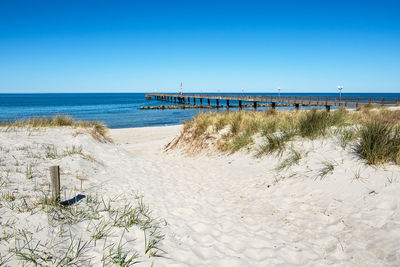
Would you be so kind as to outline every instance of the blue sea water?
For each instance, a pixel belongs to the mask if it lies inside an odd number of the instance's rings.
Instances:
[[[172,125],[179,124],[183,121],[191,118],[200,112],[208,112],[204,109],[176,110],[140,110],[139,107],[149,105],[169,105],[169,103],[152,100],[145,100],[145,93],[72,93],[70,94],[0,94],[0,121],[7,121],[32,117],[40,117],[53,116],[58,114],[69,115],[76,119],[87,120],[98,120],[104,123],[110,128],[119,128]],[[400,98],[400,93],[343,93],[342,97],[375,97]],[[305,95],[328,96],[338,96],[338,93],[283,93],[280,95]],[[277,93],[264,93],[267,95],[272,95]],[[211,104],[215,104],[212,100]]]

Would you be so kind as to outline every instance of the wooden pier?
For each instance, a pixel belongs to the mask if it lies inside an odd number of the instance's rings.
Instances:
[[[231,106],[230,101],[237,101],[239,105],[234,105],[241,109],[244,107],[243,102],[252,103],[253,109],[256,110],[260,103],[269,103],[274,110],[278,104],[293,105],[298,110],[302,106],[324,106],[328,112],[332,106],[349,107],[360,107],[366,105],[393,106],[400,104],[400,98],[377,98],[355,97],[336,97],[314,96],[296,96],[260,95],[236,95],[214,94],[178,94],[156,93],[152,93],[150,94],[146,94],[146,99],[151,100],[166,101],[181,104],[196,105],[196,101],[200,106],[204,103],[210,107],[210,100],[215,100],[216,107],[221,107],[225,101],[225,106],[228,111]]]

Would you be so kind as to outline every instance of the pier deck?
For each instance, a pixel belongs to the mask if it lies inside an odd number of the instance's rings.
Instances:
[[[242,107],[242,102],[252,102],[255,110],[257,109],[257,103],[271,103],[272,108],[275,108],[277,103],[293,104],[298,110],[302,106],[325,106],[329,112],[331,106],[356,107],[360,107],[366,105],[394,106],[400,104],[400,98],[377,98],[355,97],[342,97],[308,96],[294,96],[262,95],[236,95],[214,94],[179,94],[157,93],[151,93],[146,95],[146,99],[151,99],[163,101],[167,101],[182,104],[190,104],[191,100],[195,106],[197,100],[202,105],[203,101],[210,105],[210,99],[215,100],[217,106],[222,105],[219,101],[223,100],[226,104],[226,108],[229,109],[230,105],[229,101],[238,101],[238,106],[240,110]]]

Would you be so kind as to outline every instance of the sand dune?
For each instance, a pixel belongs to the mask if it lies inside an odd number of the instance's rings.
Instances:
[[[349,148],[343,150],[334,138],[315,140],[296,140],[292,145],[303,154],[298,164],[277,171],[278,166],[287,155],[255,158],[250,154],[241,152],[231,155],[201,155],[190,157],[182,154],[179,150],[163,151],[164,146],[178,134],[181,126],[110,130],[114,143],[101,143],[82,130],[69,128],[21,129],[0,129],[0,174],[2,178],[0,216],[3,234],[0,243],[0,260],[10,266],[28,264],[13,252],[22,238],[18,230],[25,229],[31,231],[34,240],[40,240],[42,245],[68,240],[68,230],[74,236],[88,242],[84,255],[75,261],[80,264],[98,266],[113,244],[124,243],[124,251],[131,255],[136,250],[138,266],[210,266],[337,266],[395,266],[400,264],[400,196],[400,167],[388,164],[372,167],[367,165]],[[45,209],[25,209],[23,200],[30,204],[42,198],[48,187],[48,168],[52,165],[60,165],[62,172],[63,198],[69,198],[79,193],[110,200],[114,211],[124,209],[124,203],[136,203],[135,196],[143,196],[143,201],[150,208],[148,213],[157,225],[156,229],[164,236],[157,245],[163,257],[152,257],[145,249],[145,240],[150,236],[150,232],[143,233],[140,222],[125,228],[114,226],[107,238],[99,238],[98,242],[90,241],[94,226],[101,222],[110,223],[114,213],[104,208],[100,202],[99,218],[85,219],[65,226],[63,239],[60,225],[54,227],[54,214]],[[321,177],[321,171],[329,163],[334,167]],[[76,205],[78,210],[91,204],[85,200]],[[32,163],[32,177],[28,177],[27,166]],[[15,203],[13,209],[8,203]],[[15,200],[9,198],[11,192]],[[53,157],[54,150],[59,154]]]
[[[163,146],[180,131],[177,127],[145,128],[113,130],[111,135],[117,143],[133,153],[140,151],[140,157],[151,162],[151,169],[147,170],[159,185],[154,184],[147,189],[145,195],[151,199],[151,204],[169,224],[169,234],[165,242],[170,258],[160,261],[160,265],[195,266],[256,266],[279,265],[350,265],[373,266],[396,265],[400,263],[399,195],[399,167],[390,165],[375,167],[365,165],[351,149],[343,150],[333,139],[293,142],[296,148],[303,152],[303,157],[298,164],[286,170],[277,171],[276,167],[282,159],[272,156],[256,159],[249,154],[241,153],[231,155],[187,157],[176,151],[161,153]],[[319,173],[327,162],[334,164],[334,171],[321,178]]]

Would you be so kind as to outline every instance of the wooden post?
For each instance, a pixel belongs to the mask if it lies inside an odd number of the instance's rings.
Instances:
[[[296,103],[298,104],[295,104],[295,108],[297,112],[298,111],[300,107],[300,104]]]
[[[216,104],[218,110],[219,108],[219,99],[216,99]]]
[[[50,169],[50,173],[52,192],[52,202],[55,203],[59,203],[60,199],[60,177],[59,166],[51,166]]]
[[[210,99],[208,99],[208,106],[210,106]]]
[[[193,98],[193,105],[196,105],[196,98]]]
[[[255,100],[253,103],[254,111],[257,111],[257,103]]]
[[[242,102],[243,101],[239,100],[239,109],[242,110]]]
[[[328,105],[326,105],[326,111],[329,112],[330,112],[330,106]]]
[[[272,102],[272,106],[271,104],[272,108],[272,109],[276,109],[276,102]]]
[[[202,106],[202,98],[200,98],[200,106]]]
[[[228,111],[229,109],[229,100],[226,100],[226,107]]]

